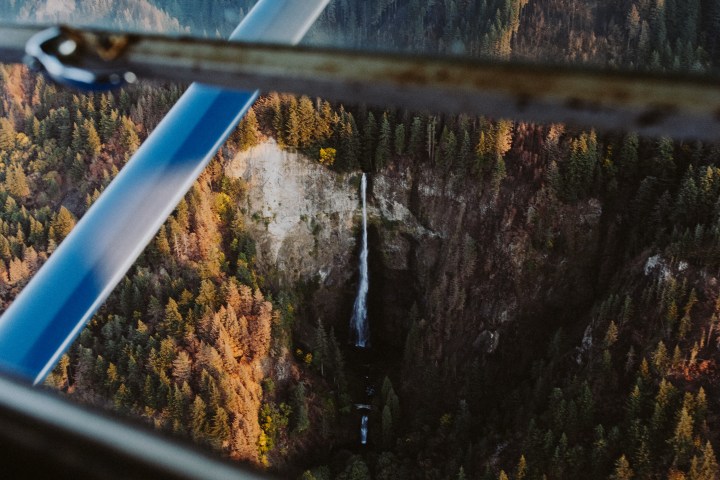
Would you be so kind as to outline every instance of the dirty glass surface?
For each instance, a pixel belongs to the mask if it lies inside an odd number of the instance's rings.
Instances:
[[[300,93],[263,95],[243,122],[48,379],[47,385],[81,402],[98,404],[140,417],[157,428],[206,444],[225,455],[296,478],[308,469],[303,478],[509,478],[578,478],[591,470],[596,478],[665,477],[716,478],[718,406],[706,400],[720,393],[718,269],[720,265],[720,150],[714,144],[557,124],[548,125],[467,115],[450,115],[326,102]],[[308,45],[548,64],[599,66],[611,70],[711,75],[720,51],[719,2],[548,0],[334,0],[303,42]],[[18,67],[2,66],[0,137],[0,292],[5,307],[106,187],[181,94],[181,87],[142,83],[114,93],[81,94],[54,86]],[[0,5],[4,22],[71,25],[218,38],[227,37],[254,2],[225,0],[14,0]],[[659,109],[637,119],[649,123],[664,113]]]

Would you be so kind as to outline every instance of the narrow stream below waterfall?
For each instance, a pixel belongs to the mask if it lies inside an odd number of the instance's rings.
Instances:
[[[368,424],[369,418],[367,414],[366,414],[361,417],[360,437],[360,441],[361,445],[366,445],[367,443],[368,431]]]

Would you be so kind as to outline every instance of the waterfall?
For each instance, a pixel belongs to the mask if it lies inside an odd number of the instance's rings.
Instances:
[[[360,432],[361,438],[360,440],[362,445],[366,445],[367,443],[368,427],[368,415],[363,415],[361,421],[361,427]]]
[[[359,270],[360,270],[360,279],[357,296],[355,300],[351,322],[351,330],[354,334],[355,346],[362,348],[369,346],[369,328],[367,320],[367,296],[369,287],[368,272],[368,246],[366,197],[367,183],[366,174],[362,173],[361,190],[363,217],[363,228]]]

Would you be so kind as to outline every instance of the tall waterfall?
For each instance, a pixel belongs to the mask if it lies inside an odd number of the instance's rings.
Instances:
[[[369,346],[369,328],[367,318],[367,296],[369,287],[368,270],[368,247],[366,198],[367,182],[366,173],[362,174],[361,189],[363,216],[363,228],[359,270],[360,279],[357,296],[355,300],[351,322],[351,331],[354,335],[355,346],[363,348]]]

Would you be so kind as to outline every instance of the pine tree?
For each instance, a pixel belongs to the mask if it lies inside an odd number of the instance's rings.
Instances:
[[[310,426],[310,420],[308,414],[308,408],[307,404],[306,391],[304,383],[300,382],[295,389],[293,393],[293,402],[294,424],[293,431],[297,433],[301,433],[307,430]]]
[[[374,165],[375,171],[381,171],[385,166],[390,156],[391,138],[391,129],[387,113],[384,113],[382,118],[378,140],[374,158]]]
[[[445,125],[441,134],[440,143],[440,154],[438,160],[439,164],[449,170],[455,162],[457,151],[457,138],[454,132]]]
[[[256,146],[259,142],[259,127],[254,108],[250,108],[241,122],[238,128],[239,144],[242,151]]]
[[[633,133],[624,136],[623,142],[618,159],[619,177],[626,182],[632,181],[637,177],[639,169],[639,161],[638,156],[639,140],[637,135]]]
[[[674,433],[673,437],[669,442],[672,446],[676,464],[685,466],[690,459],[693,447],[693,420],[686,406],[684,404],[679,411]]]
[[[695,397],[694,402],[694,412],[693,419],[696,425],[701,426],[705,423],[708,409],[706,393],[703,387],[700,387]]]
[[[662,437],[665,430],[670,419],[670,407],[676,392],[674,387],[666,379],[661,380],[655,400],[654,409],[651,421],[651,426],[654,433],[654,438],[658,439]]]
[[[376,120],[374,115],[372,112],[368,112],[367,118],[363,129],[362,142],[362,150],[361,167],[366,171],[370,170],[376,149],[377,141],[377,131],[378,129]]]
[[[629,480],[634,477],[634,473],[628,461],[623,454],[616,462],[614,471],[610,478],[612,480]]]
[[[652,356],[653,365],[658,373],[664,376],[668,369],[669,365],[669,360],[666,346],[663,341],[659,341],[657,345],[656,349]]]
[[[396,155],[403,155],[405,151],[405,126],[401,123],[395,127],[394,149]]]
[[[68,209],[63,206],[61,206],[52,224],[55,235],[54,240],[59,243],[68,235],[75,225],[75,219]]]
[[[493,170],[493,174],[491,180],[491,190],[493,197],[497,197],[500,191],[501,186],[502,182],[507,176],[505,162],[502,156],[498,155],[496,159],[495,165]]]
[[[99,133],[102,141],[106,143],[110,140],[116,131],[119,120],[119,114],[117,110],[114,109],[108,112],[107,113],[104,109],[101,114],[100,124],[99,125],[100,129]]]
[[[312,101],[306,96],[302,96],[299,101],[298,108],[298,120],[299,124],[298,129],[298,146],[301,148],[309,148],[315,140],[315,133],[317,129],[316,124],[316,119],[315,110]]]
[[[161,258],[166,258],[171,254],[170,245],[167,237],[165,225],[163,225],[160,229],[156,237],[155,242],[155,246],[160,254]]]
[[[422,121],[420,117],[414,117],[411,127],[410,134],[409,144],[408,149],[408,154],[415,156],[419,155],[423,150],[423,134]]]
[[[325,376],[325,363],[329,360],[330,356],[327,334],[321,320],[319,320],[315,335],[313,354],[313,360],[320,370],[321,376]]]
[[[195,395],[195,399],[193,400],[192,407],[190,407],[190,432],[193,438],[196,442],[204,439],[207,434],[206,407],[205,403],[199,395]]]
[[[617,326],[614,321],[611,321],[608,327],[604,340],[605,348],[609,348],[614,345],[618,338],[618,330]]]
[[[123,382],[118,388],[115,394],[114,399],[114,404],[116,409],[124,412],[131,402],[131,395],[129,390]]]
[[[162,325],[165,330],[169,333],[178,334],[182,331],[184,322],[177,303],[173,298],[169,298],[165,308],[164,319]]]
[[[394,433],[393,432],[393,421],[391,411],[388,405],[385,405],[382,412],[382,432],[383,444],[386,448],[390,449],[392,445]]]
[[[27,178],[22,168],[16,164],[11,165],[6,174],[6,179],[5,184],[8,192],[16,198],[23,199],[31,193],[27,180]]]
[[[527,463],[524,455],[521,455],[515,470],[515,475],[514,480],[525,480],[527,473]]]
[[[229,438],[230,434],[230,420],[227,412],[223,407],[218,407],[215,412],[212,419],[212,424],[209,432],[208,432],[216,448],[220,448]]]
[[[272,127],[277,141],[280,146],[286,145],[285,140],[285,119],[280,98],[277,94],[272,94],[269,101],[271,102],[273,115],[272,120]]]
[[[720,474],[720,469],[711,443],[707,441],[704,447],[702,457],[702,462],[697,480],[716,480]]]
[[[181,384],[185,382],[189,381],[192,370],[192,361],[189,355],[185,350],[181,350],[173,362],[173,370],[172,374],[176,381]]]
[[[83,124],[83,130],[85,145],[85,152],[92,157],[96,157],[100,152],[102,147],[102,143],[99,135],[92,120],[86,119]]]
[[[140,145],[140,141],[137,130],[137,127],[129,117],[123,116],[121,120],[120,139],[127,158],[135,152]]]
[[[297,100],[293,96],[287,108],[286,121],[284,131],[284,144],[290,147],[299,147],[301,139],[300,128],[300,123]]]
[[[7,151],[12,151],[15,147],[15,138],[16,134],[15,129],[9,119],[5,118],[0,118],[0,150]]]
[[[459,155],[460,167],[465,171],[469,171],[472,165],[473,159],[473,149],[471,141],[469,132],[464,129],[463,130],[460,142],[460,148]]]
[[[361,154],[361,150],[360,137],[355,120],[351,113],[347,113],[345,122],[341,131],[341,152],[339,158],[341,162],[340,168],[346,170],[353,170],[360,167],[359,159]]]

